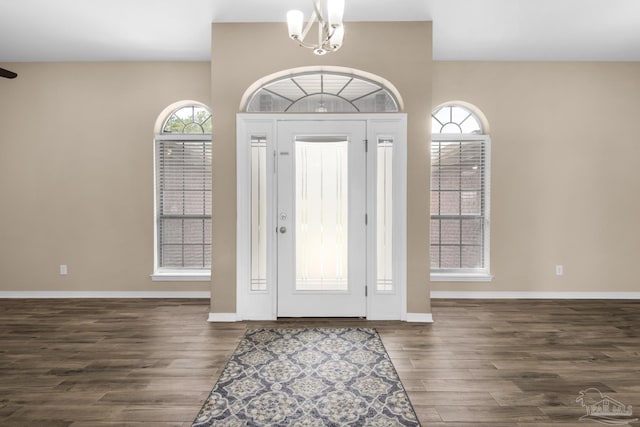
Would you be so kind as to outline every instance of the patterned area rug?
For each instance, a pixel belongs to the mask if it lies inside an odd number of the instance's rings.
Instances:
[[[264,329],[248,330],[193,423],[193,427],[210,426],[291,426],[295,427],[354,426],[420,426],[416,415],[393,365],[376,331],[364,328],[308,328],[304,329]]]

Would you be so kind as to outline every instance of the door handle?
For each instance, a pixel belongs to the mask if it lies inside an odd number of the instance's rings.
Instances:
[[[282,233],[282,234],[286,233],[287,230],[285,226],[281,226],[279,229],[280,233]]]

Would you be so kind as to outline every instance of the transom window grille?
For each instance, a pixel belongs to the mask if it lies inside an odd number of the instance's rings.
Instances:
[[[431,192],[430,251],[432,273],[464,273],[489,274],[489,203],[488,194],[489,180],[490,138],[484,134],[481,122],[473,112],[461,105],[447,105],[433,112],[432,117],[431,168]]]
[[[398,102],[389,90],[377,82],[351,74],[321,71],[300,73],[270,82],[253,93],[246,107],[246,112],[295,112],[318,113],[373,112],[399,112]]]
[[[465,135],[472,134],[483,134],[481,122],[475,114],[466,108],[458,105],[449,105],[440,108],[432,113],[432,134],[461,134]]]
[[[171,113],[164,123],[161,134],[156,136],[155,156],[156,166],[156,267],[157,272],[170,271],[186,271],[209,270],[211,263],[211,193],[212,171],[211,114],[207,108],[196,105],[190,105],[179,109]]]
[[[179,109],[171,113],[165,122],[162,130],[162,134],[192,134],[190,135],[206,134],[210,135],[212,132],[212,116],[208,109],[204,107],[195,105],[190,105]]]

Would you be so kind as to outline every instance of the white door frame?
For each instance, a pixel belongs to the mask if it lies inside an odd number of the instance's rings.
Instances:
[[[266,166],[267,188],[275,188],[276,161],[273,155],[277,133],[277,122],[285,121],[367,121],[367,138],[370,147],[367,154],[367,183],[376,183],[376,150],[372,149],[379,138],[393,138],[393,224],[393,291],[378,291],[375,283],[376,271],[376,185],[368,185],[367,196],[368,225],[367,230],[367,320],[407,320],[406,299],[406,155],[406,113],[354,114],[282,114],[238,113],[237,118],[237,247],[236,320],[273,320],[277,318],[277,266],[273,255],[267,263],[266,290],[251,290],[251,184],[251,138],[255,136],[266,138],[267,144]],[[276,228],[275,197],[273,190],[268,196],[267,225],[267,254],[275,254],[277,246],[275,232]]]

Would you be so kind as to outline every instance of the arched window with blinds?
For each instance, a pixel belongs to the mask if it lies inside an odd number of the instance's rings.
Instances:
[[[490,140],[483,127],[483,122],[477,114],[465,106],[457,104],[445,104],[432,112],[431,170],[430,195],[430,243],[431,279],[437,281],[490,280],[489,226]]]
[[[212,154],[211,113],[208,108],[202,105],[187,105],[174,109],[165,119],[160,133],[155,136],[155,162],[155,263],[154,280],[208,280],[210,276],[211,256],[211,214]]]

